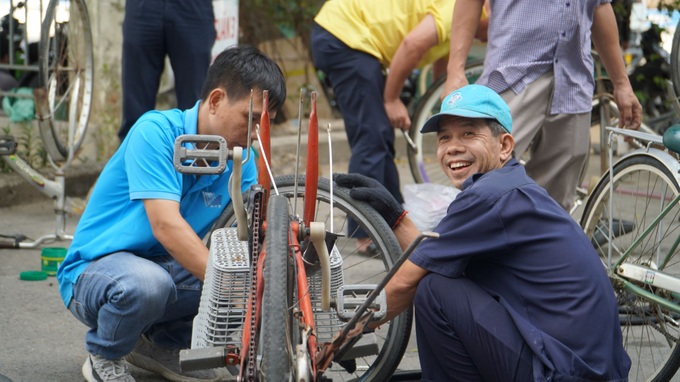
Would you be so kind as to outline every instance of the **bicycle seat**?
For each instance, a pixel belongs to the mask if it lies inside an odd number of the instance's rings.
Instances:
[[[666,129],[663,135],[663,143],[665,147],[674,152],[680,154],[680,124],[675,124]]]

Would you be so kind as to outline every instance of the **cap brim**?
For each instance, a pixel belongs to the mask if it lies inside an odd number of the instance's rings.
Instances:
[[[450,112],[441,112],[430,117],[423,126],[419,132],[424,133],[437,132],[439,129],[439,121],[442,117],[447,116],[458,116],[462,117],[471,118],[495,119],[496,118],[486,114],[475,111],[462,109],[460,109]]]

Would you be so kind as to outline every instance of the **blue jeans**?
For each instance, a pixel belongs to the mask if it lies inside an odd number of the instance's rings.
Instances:
[[[201,291],[201,282],[183,268],[170,255],[151,258],[143,258],[128,252],[117,252],[90,263],[79,277],[74,289],[74,296],[69,305],[69,309],[76,318],[91,328],[86,335],[85,348],[89,353],[102,356],[107,359],[119,359],[132,351],[141,334],[147,334],[154,343],[167,349],[189,348],[191,340],[192,321],[198,311]]]

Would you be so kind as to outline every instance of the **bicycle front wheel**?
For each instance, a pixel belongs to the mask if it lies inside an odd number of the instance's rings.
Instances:
[[[425,123],[433,114],[438,113],[441,105],[440,97],[446,80],[446,76],[440,76],[428,89],[418,102],[411,119],[412,124],[409,130],[409,135],[416,145],[416,151],[409,145],[407,145],[407,154],[412,175],[416,183],[426,183],[428,182],[446,185],[451,185],[451,181],[444,174],[437,161],[436,154],[436,134],[421,134],[420,130]],[[466,64],[465,73],[469,83],[474,83],[481,76],[483,69],[483,60],[477,60]]]
[[[39,74],[39,81],[46,93],[44,102],[39,101],[35,109],[44,115],[39,115],[41,135],[48,153],[55,161],[62,161],[74,156],[82,144],[87,127],[92,100],[93,64],[92,36],[88,12],[84,0],[51,0],[48,5],[41,28]]]
[[[331,256],[332,279],[331,284],[332,297],[340,285],[361,284],[378,284],[394,264],[402,252],[394,235],[381,216],[368,204],[353,200],[349,195],[349,189],[334,186],[332,194],[334,203],[331,207],[331,184],[328,179],[319,179],[314,222],[325,222],[327,231],[344,234],[336,240]],[[372,334],[366,335],[347,355],[341,362],[333,362],[324,375],[334,381],[387,381],[394,372],[400,362],[409,340],[412,321],[412,311],[410,308],[389,322],[382,325]],[[333,336],[341,330],[344,324],[340,321],[332,308],[330,312],[322,311],[318,291],[320,287],[320,272],[307,271],[308,281],[312,295],[312,299],[318,343],[331,342]],[[304,192],[305,178],[300,176],[296,193],[295,176],[282,176],[275,179],[279,194],[288,200],[288,211],[301,217],[304,203]],[[353,232],[348,232],[348,222],[350,218],[367,234],[374,245],[368,250],[361,251]],[[233,210],[230,205],[216,222],[215,227],[228,227],[234,224]]]
[[[619,316],[625,348],[632,361],[630,379],[637,381],[669,381],[680,365],[680,348],[677,343],[680,337],[679,315],[653,301],[625,289],[611,268],[627,250],[631,251],[625,262],[661,271],[674,275],[680,275],[680,258],[678,252],[680,205],[671,205],[672,199],[680,193],[678,182],[672,171],[658,157],[645,154],[633,154],[617,162],[613,168],[613,182],[609,182],[609,172],[604,175],[589,198],[581,222],[584,231],[591,240],[604,264],[611,264],[608,268],[618,302]],[[632,281],[636,285],[662,298],[680,303],[675,293],[657,288],[645,283]],[[656,225],[654,221],[667,206],[672,209]]]
[[[291,371],[295,354],[292,315],[293,301],[292,292],[295,290],[291,275],[291,258],[289,254],[288,240],[290,229],[287,198],[273,194],[268,203],[266,241],[266,254],[264,272],[264,288],[262,306],[262,317],[261,338],[262,343],[261,380],[267,382],[292,381]]]

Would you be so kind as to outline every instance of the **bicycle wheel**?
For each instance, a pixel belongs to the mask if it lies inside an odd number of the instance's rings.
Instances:
[[[292,318],[289,308],[293,307],[293,298],[291,293],[294,289],[289,270],[290,261],[288,239],[290,224],[287,199],[282,196],[272,195],[268,203],[266,241],[266,253],[264,272],[264,288],[262,306],[262,324],[261,328],[262,354],[260,369],[261,381],[276,382],[291,380],[291,366],[295,354]]]
[[[92,100],[93,70],[93,56],[91,28],[87,8],[84,0],[51,0],[47,7],[41,29],[39,73],[40,86],[45,90],[45,97],[36,103],[36,110],[39,117],[41,134],[49,155],[56,161],[65,160],[75,155],[82,143],[86,132]]]
[[[420,128],[424,125],[428,118],[439,111],[441,103],[440,98],[446,78],[446,76],[442,76],[434,82],[420,99],[411,118],[412,123],[409,131],[409,135],[416,145],[417,151],[407,145],[407,154],[412,175],[416,183],[425,183],[429,182],[447,185],[451,185],[451,181],[445,176],[438,163],[436,157],[436,134],[428,134],[424,135],[420,133]],[[469,83],[474,83],[481,76],[483,69],[483,60],[476,60],[466,65],[465,74]]]
[[[320,179],[317,197],[315,221],[325,222],[327,231],[341,232],[345,235],[337,239],[331,255],[332,280],[331,291],[335,292],[340,284],[378,284],[396,261],[402,252],[391,230],[378,213],[367,204],[353,200],[349,195],[349,189],[333,186],[333,209],[330,208],[330,182],[326,179]],[[356,380],[361,381],[387,381],[396,369],[408,343],[412,321],[412,310],[409,309],[388,323],[384,324],[371,335],[366,335],[341,364],[334,361],[324,375],[334,381]],[[334,312],[323,312],[320,308],[321,304],[318,298],[313,297],[312,302],[315,312],[315,318],[318,343],[330,342],[332,338],[342,327],[343,323],[338,320]],[[304,203],[304,177],[299,178],[296,204],[294,200],[295,192],[295,176],[283,176],[275,178],[279,193],[287,198],[289,210],[301,216]],[[370,253],[359,253],[357,243],[351,232],[346,232],[348,218],[352,218],[368,235],[376,248]],[[234,225],[233,211],[230,205],[217,221],[214,227],[225,227]],[[310,290],[320,290],[319,272],[307,271]]]
[[[613,197],[610,193],[609,172],[605,174],[592,193],[587,203],[581,224],[597,251],[604,264],[614,264],[648,228],[652,231],[632,251],[625,262],[654,268],[673,275],[680,275],[680,257],[675,243],[680,235],[678,220],[680,216],[680,205],[675,205],[656,227],[652,223],[680,191],[678,181],[671,170],[658,157],[647,154],[633,154],[617,162],[613,168]],[[677,324],[680,316],[656,303],[624,289],[612,274],[613,283],[619,307],[619,316],[625,348],[632,361],[630,379],[638,381],[669,381],[680,365],[680,348],[678,344],[680,328]],[[675,300],[669,291],[661,290],[645,283],[634,283],[659,296]],[[667,252],[672,252],[667,262],[662,259]],[[612,203],[612,213],[608,212],[610,198]],[[610,216],[613,220],[612,228],[608,229]],[[606,238],[611,230],[613,238]],[[611,260],[608,254],[611,247]]]
[[[671,50],[670,57],[671,75],[671,79],[673,83],[673,88],[677,96],[680,96],[680,20],[676,26],[676,28],[673,37]]]

